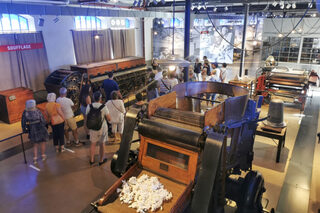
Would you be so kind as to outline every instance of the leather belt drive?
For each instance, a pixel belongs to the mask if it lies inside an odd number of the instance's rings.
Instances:
[[[224,136],[225,135],[213,132],[208,135],[205,145],[203,153],[202,161],[199,172],[192,201],[191,208],[192,212],[197,213],[207,213],[209,212],[212,200],[213,190],[217,175],[220,163],[221,150],[222,150]]]
[[[120,146],[116,163],[115,168],[116,171],[122,174],[126,169],[128,162],[129,154],[134,131],[136,123],[138,113],[140,112],[140,109],[132,108],[126,114],[124,123],[124,127],[123,136],[122,135]]]

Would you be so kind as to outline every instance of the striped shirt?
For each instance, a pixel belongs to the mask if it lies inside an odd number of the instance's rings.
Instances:
[[[160,79],[158,80],[160,85],[160,93],[166,93],[170,92],[171,88],[171,81],[167,78],[162,78],[164,79]]]

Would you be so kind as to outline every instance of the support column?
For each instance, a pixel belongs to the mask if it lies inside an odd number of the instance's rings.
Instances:
[[[191,4],[191,0],[186,0],[185,3],[185,19],[184,24],[185,22],[184,29],[184,59],[186,59],[189,57],[190,51],[190,16]],[[188,67],[185,67],[184,74],[184,81],[187,82],[188,80]]]
[[[246,36],[247,29],[247,25],[249,13],[249,4],[245,4],[244,6],[245,6],[244,16],[243,33],[242,43],[241,50],[242,48],[241,52],[240,65],[239,77],[241,77],[244,70],[245,53]]]

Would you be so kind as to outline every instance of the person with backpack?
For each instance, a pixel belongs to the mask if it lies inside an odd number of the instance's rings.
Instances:
[[[45,142],[47,142],[49,138],[49,137],[46,126],[46,121],[43,115],[40,110],[36,108],[36,101],[32,99],[27,101],[26,102],[26,107],[23,113],[21,121],[21,125],[22,127],[23,133],[28,133],[28,137],[33,145],[33,150],[34,154],[33,161],[34,164],[37,164],[38,156],[38,148],[40,145],[41,149],[41,153],[42,161],[45,161],[47,158],[45,151],[46,146]]]
[[[99,166],[105,163],[107,160],[104,156],[104,143],[107,142],[108,138],[108,129],[107,125],[106,120],[110,122],[111,120],[108,109],[105,105],[105,104],[100,103],[102,102],[102,95],[100,91],[96,91],[93,95],[94,102],[93,103],[88,105],[86,110],[87,118],[86,125],[89,130],[90,136],[91,145],[90,150],[90,165],[93,165],[94,163],[95,148],[97,143],[99,143],[99,147],[100,159],[98,164]]]
[[[124,125],[124,116],[126,112],[123,100],[119,99],[118,95],[116,91],[113,91],[111,94],[111,100],[109,100],[106,104],[107,107],[110,113],[111,122],[112,128],[112,132],[115,136],[115,141],[119,140],[121,141]]]
[[[89,82],[86,82],[86,84],[82,86],[80,93],[79,99],[80,101],[80,109],[84,119],[84,123],[86,123],[87,116],[86,115],[86,110],[88,105],[91,104],[92,91],[91,86]],[[84,125],[84,129],[86,133],[86,139],[88,139],[90,138],[89,134],[89,130],[87,129],[86,125]]]

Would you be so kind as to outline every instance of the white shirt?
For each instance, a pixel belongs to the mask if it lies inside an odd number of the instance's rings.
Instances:
[[[221,82],[220,76],[220,72],[221,72],[219,68],[217,68],[213,69],[217,72],[213,75],[211,75],[211,81],[220,82]]]
[[[118,99],[119,100],[109,100],[106,104],[107,107],[109,111],[111,120],[110,122],[113,123],[122,123],[124,120],[124,113],[126,112],[123,101]]]
[[[173,78],[168,80],[170,80],[170,83],[171,89],[176,85],[179,83],[177,79],[178,78]]]
[[[101,115],[103,119],[103,122],[102,127],[99,131],[99,132],[103,132],[108,131],[108,129],[106,121],[106,115],[110,114],[109,113],[107,106],[105,106],[105,107],[101,109],[101,113],[102,113]],[[97,102],[92,103],[92,105],[94,108],[99,108],[102,104]],[[86,109],[86,115],[88,115],[90,110],[90,104],[89,104]],[[90,130],[90,132],[92,131],[96,132],[98,131],[92,130]]]
[[[155,75],[155,80],[159,80],[163,78],[162,72],[163,71],[159,72]]]
[[[73,117],[74,116],[72,108],[73,105],[74,107],[74,104],[72,100],[66,97],[60,97],[55,101],[60,104],[62,111],[64,115],[65,119],[69,119]]]
[[[227,75],[226,71],[227,73],[227,68],[221,68],[221,79],[222,77],[221,82],[226,80],[226,73]],[[225,82],[224,81],[224,83],[225,83]]]

